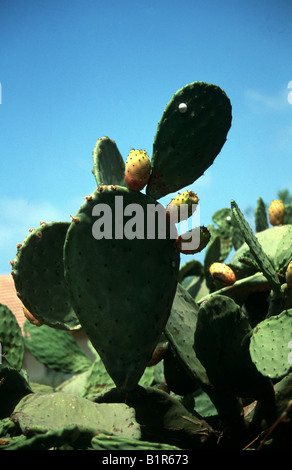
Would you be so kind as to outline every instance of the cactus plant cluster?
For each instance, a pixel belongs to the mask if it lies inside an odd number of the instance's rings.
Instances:
[[[145,150],[131,150],[125,163],[115,142],[108,137],[98,138],[93,153],[93,171],[96,187],[70,221],[42,223],[17,247],[17,253],[12,263],[12,275],[26,318],[23,337],[11,311],[5,306],[0,306],[0,341],[3,348],[0,369],[0,448],[4,450],[39,449],[149,450],[178,451],[186,449],[266,449],[283,448],[291,431],[292,363],[289,347],[292,339],[292,293],[291,288],[292,224],[290,207],[274,202],[269,212],[260,197],[255,212],[255,234],[234,200],[230,207],[215,211],[210,225],[194,229],[199,236],[199,245],[194,249],[182,248],[193,234],[178,235],[171,211],[177,210],[178,219],[191,217],[200,198],[188,188],[171,200],[165,209],[158,200],[195,182],[213,162],[223,147],[231,124],[231,104],[226,94],[217,86],[196,81],[178,91],[167,105],[157,128],[151,160]],[[32,383],[22,367],[24,346],[47,368],[71,375],[55,388]],[[91,361],[79,347],[71,333],[77,330],[85,331],[94,357]],[[164,223],[164,237],[146,216],[153,207]],[[203,264],[194,258],[180,266],[180,253],[195,254],[206,249]]]

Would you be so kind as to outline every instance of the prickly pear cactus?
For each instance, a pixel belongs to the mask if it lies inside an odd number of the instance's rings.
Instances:
[[[78,317],[89,338],[96,349],[110,375],[118,387],[127,390],[135,388],[139,381],[158,341],[168,318],[176,288],[179,265],[179,255],[174,248],[174,240],[168,237],[159,239],[158,234],[153,232],[153,238],[147,238],[147,230],[153,228],[147,217],[147,207],[153,209],[156,202],[150,197],[138,192],[115,186],[100,186],[84,203],[74,218],[67,233],[64,248],[64,261],[65,277],[71,302]],[[122,216],[115,204],[122,204],[128,214],[130,209],[134,207],[142,212],[142,220],[144,227],[138,238],[131,237],[132,219],[125,215],[125,221],[117,222],[116,217]],[[95,218],[100,208],[110,210],[105,238],[98,239],[94,237],[95,223],[100,224],[101,220]],[[118,237],[116,231],[126,230],[130,227],[128,237],[121,233]],[[166,219],[164,210],[164,220],[169,233],[170,225]],[[111,223],[113,239],[109,236]]]
[[[182,242],[193,236],[193,231],[178,237],[171,216],[171,204],[177,209],[184,202],[189,206],[188,218],[198,197],[188,190],[174,198],[166,210],[156,201],[161,197],[181,189],[199,178],[212,163],[223,147],[231,124],[231,107],[229,99],[219,87],[201,82],[195,82],[179,90],[168,104],[157,127],[151,161],[143,159],[135,166],[142,154],[136,151],[134,166],[129,173],[115,142],[107,137],[98,139],[93,154],[93,173],[98,187],[86,199],[71,222],[42,224],[30,234],[19,247],[11,272],[26,315],[34,325],[27,322],[24,329],[26,347],[49,368],[75,374],[54,390],[30,385],[18,362],[6,355],[7,344],[11,345],[12,328],[4,313],[0,327],[0,341],[6,348],[0,368],[0,445],[5,450],[66,448],[106,450],[145,449],[176,451],[173,442],[181,448],[208,448],[211,440],[217,449],[233,442],[240,448],[251,438],[251,445],[262,437],[261,426],[263,420],[269,425],[265,440],[283,420],[275,403],[281,389],[281,406],[291,414],[292,333],[291,326],[291,271],[292,241],[291,206],[285,206],[284,215],[277,214],[277,226],[269,228],[265,203],[260,197],[255,211],[256,234],[252,231],[234,200],[230,207],[217,210],[212,216],[212,224],[194,229],[201,235],[198,247],[184,249]],[[96,350],[96,358],[92,364],[71,339],[71,330],[82,327]],[[180,253],[195,254],[206,247],[204,264],[194,260],[179,268]],[[131,186],[137,175],[137,169],[147,171],[141,185]],[[207,400],[212,412],[201,415],[200,399]],[[211,416],[217,432],[201,416]],[[165,223],[163,233],[157,231],[157,221]],[[234,247],[236,251],[230,262],[226,261]],[[140,192],[146,186],[146,194]]]

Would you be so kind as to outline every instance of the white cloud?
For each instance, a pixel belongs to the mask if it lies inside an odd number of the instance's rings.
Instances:
[[[288,88],[283,88],[280,92],[273,94],[266,94],[261,92],[261,91],[249,89],[245,91],[245,95],[249,104],[254,111],[263,111],[267,110],[277,112],[289,109],[288,96],[289,91]]]

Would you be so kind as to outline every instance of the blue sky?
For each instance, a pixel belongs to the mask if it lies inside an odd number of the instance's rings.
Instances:
[[[191,188],[199,194],[202,225],[208,225],[214,212],[223,207],[230,207],[230,200],[234,198],[243,211],[255,205],[260,195],[267,203],[276,198],[278,189],[291,188],[292,122],[292,105],[288,101],[288,84],[292,79],[292,3],[288,0],[244,0],[152,0],[140,2],[129,0],[49,0],[0,0],[0,79],[2,93],[0,111],[0,274],[11,272],[9,261],[14,258],[17,244],[25,238],[29,229],[38,226],[40,221],[67,220],[77,212],[85,197],[96,188],[92,172],[92,151],[98,138],[106,135],[115,140],[125,160],[131,148],[143,148],[151,157],[153,140],[158,122],[166,105],[176,91],[187,84],[198,80],[216,84],[223,88],[232,102],[233,120],[226,144],[212,166]]]

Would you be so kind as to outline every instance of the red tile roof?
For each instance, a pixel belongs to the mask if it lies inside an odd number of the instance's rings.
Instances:
[[[17,296],[15,287],[13,279],[11,274],[0,275],[0,303],[5,304],[12,312],[15,316],[23,332],[23,325],[26,319],[24,315],[22,307],[22,303]]]

